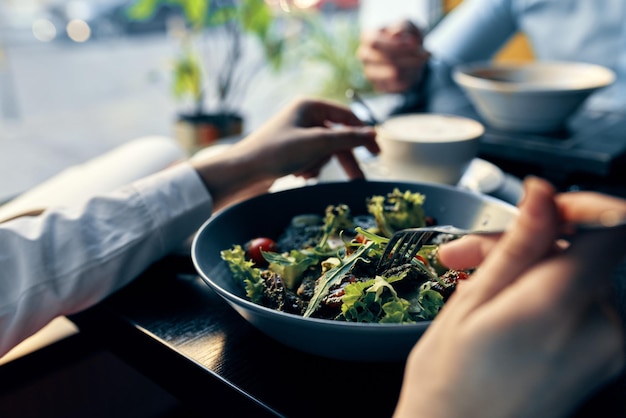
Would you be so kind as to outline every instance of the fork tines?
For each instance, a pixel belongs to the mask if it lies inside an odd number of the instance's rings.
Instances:
[[[432,231],[425,231],[418,228],[406,229],[395,233],[388,243],[378,264],[377,269],[379,272],[408,263],[414,258],[420,249],[436,232]]]

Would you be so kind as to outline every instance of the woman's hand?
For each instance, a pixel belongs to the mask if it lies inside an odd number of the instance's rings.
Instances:
[[[275,179],[291,174],[308,178],[317,176],[322,167],[335,155],[350,179],[363,178],[363,173],[352,151],[355,147],[364,146],[371,152],[376,154],[380,151],[376,142],[376,134],[374,129],[366,126],[346,107],[325,101],[300,99],[294,102],[271,119],[259,129],[223,152],[208,159],[193,163],[212,194],[217,206],[267,191]]]
[[[357,51],[357,56],[363,64],[365,77],[371,82],[376,91],[386,93],[402,93],[417,85],[421,78],[426,64],[430,55],[422,46],[423,37],[421,31],[407,19],[396,24],[373,31],[362,32],[361,42]]]
[[[622,329],[608,293],[611,273],[626,252],[624,230],[596,232],[574,238],[566,250],[555,246],[561,222],[597,218],[610,211],[614,214],[626,215],[626,201],[596,194],[557,195],[550,185],[538,179],[528,179],[525,183],[525,193],[515,225],[498,241],[480,237],[468,237],[440,247],[440,260],[449,266],[458,268],[479,265],[471,279],[461,284],[410,354],[401,395],[396,412],[396,416],[463,417],[564,417],[579,403],[621,371],[624,364],[624,354]]]

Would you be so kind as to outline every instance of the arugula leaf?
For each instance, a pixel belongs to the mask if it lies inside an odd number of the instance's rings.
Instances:
[[[327,271],[319,278],[315,288],[314,294],[309,303],[306,310],[303,315],[305,317],[310,317],[317,309],[322,300],[328,293],[331,287],[336,284],[339,284],[341,280],[351,269],[356,261],[364,255],[375,243],[371,241],[360,247],[346,258],[341,260],[341,264]]]

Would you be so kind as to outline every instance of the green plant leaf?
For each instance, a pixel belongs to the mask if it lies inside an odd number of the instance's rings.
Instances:
[[[211,27],[221,26],[229,23],[233,23],[237,21],[238,13],[236,6],[232,5],[227,6],[221,6],[212,11],[207,17],[207,21],[206,26]]]
[[[240,18],[242,27],[246,32],[255,33],[260,39],[264,39],[269,30],[272,20],[272,15],[271,11],[265,2],[261,0],[241,0]]]
[[[362,64],[356,54],[360,41],[360,35],[359,26],[348,21],[337,25],[329,26],[317,15],[313,15],[305,19],[309,35],[307,40],[308,48],[304,49],[307,59],[325,65],[329,71],[328,75],[320,92],[321,96],[346,103],[345,93],[348,88],[364,93],[372,92],[373,88],[364,75]]]
[[[172,0],[176,3],[180,4],[183,10],[184,15],[194,28],[200,28],[204,26],[205,20],[210,6],[211,0]]]
[[[179,9],[185,21],[185,32],[181,39],[182,54],[176,59],[173,69],[173,95],[177,100],[187,96],[194,100],[198,112],[204,111],[204,95],[213,93],[218,111],[236,102],[232,97],[243,96],[247,87],[262,64],[275,71],[282,68],[287,39],[282,32],[283,25],[274,25],[276,17],[268,4],[263,0],[234,0],[230,1],[194,0],[134,0],[129,10],[129,18],[136,20],[147,20],[154,16],[161,6],[168,5]],[[263,61],[251,65],[241,58],[246,54],[244,39],[245,34],[252,35],[263,52]],[[223,53],[216,45],[226,46]],[[206,42],[207,48],[202,48],[201,44]],[[218,50],[215,57],[209,55]],[[244,62],[250,68],[243,68]]]
[[[158,8],[164,1],[162,0],[136,0],[127,8],[126,13],[127,17],[131,19],[140,21],[149,19],[154,16]]]
[[[203,27],[206,19],[207,13],[211,4],[211,0],[135,0],[129,7],[127,13],[128,17],[135,20],[147,20],[153,17],[160,7],[167,4],[180,7],[188,23],[194,28],[199,29]]]
[[[189,51],[185,51],[181,57],[174,63],[174,81],[173,88],[175,97],[179,98],[190,94],[195,100],[199,100],[202,96],[202,75],[200,63],[196,55]]]

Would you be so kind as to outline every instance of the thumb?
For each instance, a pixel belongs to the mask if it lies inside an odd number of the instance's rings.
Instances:
[[[373,127],[367,126],[359,126],[359,127],[343,125],[339,127],[334,127],[326,133],[327,138],[326,145],[333,154],[342,151],[350,150],[363,145],[371,154],[380,154],[380,148],[376,140],[376,131]]]

